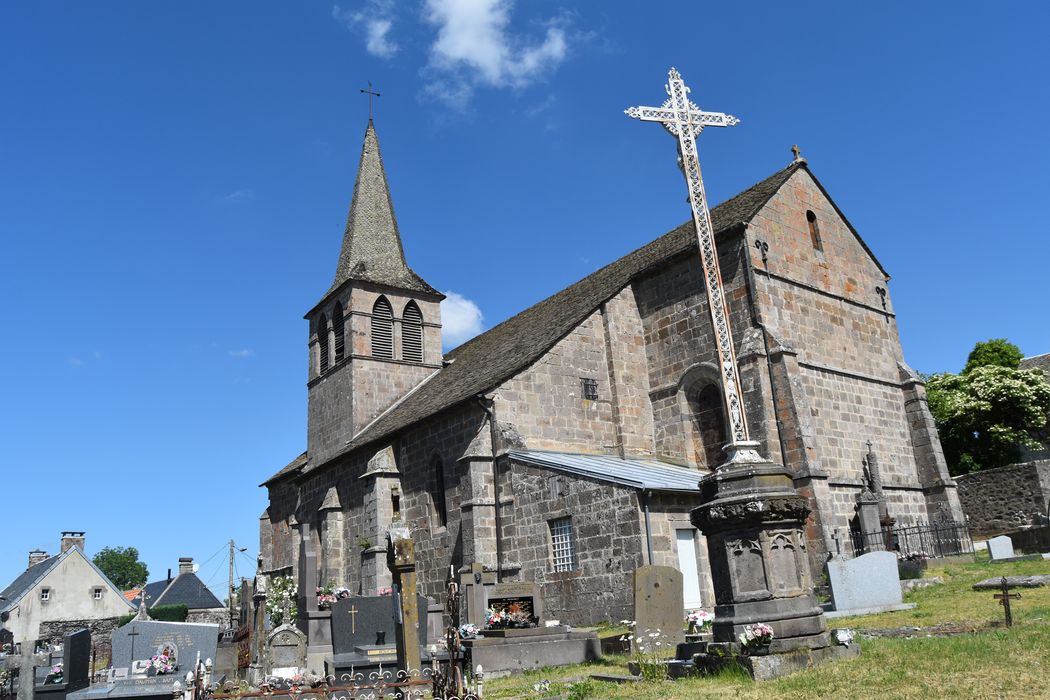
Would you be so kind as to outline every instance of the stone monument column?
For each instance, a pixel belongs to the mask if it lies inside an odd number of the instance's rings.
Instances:
[[[297,599],[297,626],[308,638],[308,666],[312,669],[322,668],[324,656],[332,652],[330,610],[322,610],[318,608],[316,590],[318,583],[318,563],[310,525],[307,521],[300,524],[301,542],[299,562],[298,592]]]
[[[364,532],[360,535],[367,541],[361,543],[360,594],[368,596],[376,595],[378,590],[392,586],[390,573],[384,562],[384,556],[387,552],[386,530],[394,519],[393,496],[400,493],[400,474],[397,469],[393,449],[390,445],[375,454],[369,462],[366,472],[359,477],[364,493]]]
[[[398,668],[408,674],[421,670],[419,628],[419,616],[416,567],[414,544],[407,526],[397,523],[390,528],[388,535],[388,548],[387,563],[393,578],[393,590],[397,606],[396,612],[396,640]]]

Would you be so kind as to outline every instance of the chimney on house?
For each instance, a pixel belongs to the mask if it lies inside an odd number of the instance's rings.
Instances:
[[[85,542],[84,532],[62,531],[60,553],[64,553],[74,547],[78,547],[83,554]]]
[[[179,573],[180,575],[189,573],[193,573],[193,557],[179,557]]]
[[[28,568],[31,567],[48,559],[49,555],[45,551],[37,549],[29,551]]]

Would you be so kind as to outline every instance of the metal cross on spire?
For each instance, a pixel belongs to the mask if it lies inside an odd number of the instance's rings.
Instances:
[[[368,88],[366,89],[360,89],[360,92],[364,94],[368,94],[369,106],[369,120],[371,121],[373,117],[373,97],[379,98],[380,94],[379,92],[372,90],[373,86],[371,82],[367,80]]]
[[[703,111],[689,99],[689,89],[676,69],[671,67],[666,88],[668,99],[659,107],[632,107],[624,111],[628,116],[645,121],[658,122],[677,139],[681,167],[686,178],[695,228],[697,234],[710,315],[714,332],[719,363],[723,398],[730,429],[730,444],[748,442],[749,436],[723,284],[721,278],[716,247],[698,157],[696,138],[706,126],[733,126],[740,122],[736,117],[723,113]]]

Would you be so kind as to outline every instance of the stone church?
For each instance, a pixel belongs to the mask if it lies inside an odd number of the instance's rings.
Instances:
[[[260,520],[261,556],[267,574],[296,574],[304,536],[318,554],[318,580],[371,596],[390,586],[385,547],[385,529],[396,518],[408,524],[416,542],[422,591],[439,600],[451,565],[462,572],[479,563],[501,580],[540,583],[549,616],[578,626],[633,616],[631,572],[647,562],[677,567],[684,573],[686,607],[714,605],[705,540],[688,522],[701,478],[719,464],[726,433],[714,346],[692,222],[681,226],[443,355],[439,293],[406,263],[374,126],[368,123],[335,278],[305,319],[310,323],[307,450],[263,483],[270,501]],[[954,481],[950,480],[920,378],[904,361],[885,270],[801,157],[712,210],[749,424],[764,453],[789,469],[812,511],[806,528],[814,569],[856,513],[857,496],[866,485],[862,463],[870,450],[878,455],[886,506],[899,525],[962,517]]]

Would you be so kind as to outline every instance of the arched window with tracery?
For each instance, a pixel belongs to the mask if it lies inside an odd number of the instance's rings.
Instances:
[[[334,363],[337,364],[343,361],[345,354],[345,337],[344,316],[341,304],[337,302],[334,309],[332,322],[334,333]]]
[[[699,467],[712,470],[724,461],[723,447],[727,442],[726,424],[721,393],[714,384],[708,384],[696,391],[690,392],[689,400],[693,422],[693,449]]]
[[[423,337],[422,314],[414,301],[410,301],[405,307],[402,317],[402,359],[407,362],[423,363]]]
[[[319,373],[322,374],[328,370],[330,365],[329,350],[329,326],[327,316],[322,313],[318,320],[317,329],[317,337],[319,353]]]
[[[389,301],[382,296],[377,299],[372,310],[371,329],[371,345],[373,357],[385,359],[393,359],[393,319],[392,308]]]

